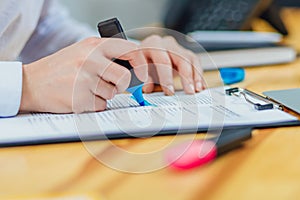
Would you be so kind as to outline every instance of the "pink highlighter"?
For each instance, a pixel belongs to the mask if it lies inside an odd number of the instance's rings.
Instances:
[[[252,130],[251,128],[240,128],[232,130],[233,129],[223,130],[219,138],[215,137],[215,138],[205,140],[201,140],[187,141],[176,146],[172,147],[166,151],[166,160],[170,167],[177,169],[185,170],[193,168],[199,166],[203,165],[215,159],[219,155],[240,146],[242,142],[246,140],[251,138],[251,134]]]

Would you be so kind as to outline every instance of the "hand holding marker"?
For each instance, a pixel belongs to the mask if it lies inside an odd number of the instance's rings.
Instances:
[[[166,159],[173,167],[181,169],[187,169],[195,167],[209,162],[213,160],[217,155],[230,150],[240,145],[241,142],[247,139],[251,138],[251,129],[245,129],[239,130],[239,129],[229,134],[224,132],[223,136],[221,135],[219,139],[216,143],[212,140],[197,140],[190,143],[184,143],[169,150],[166,155]],[[114,59],[113,61],[118,64],[130,70],[131,74],[131,81],[129,87],[127,91],[131,93],[139,104],[139,105],[143,106],[152,105],[144,99],[142,92],[142,88],[144,83],[139,80],[136,76],[134,72],[133,68],[127,60]],[[119,22],[116,18],[114,18],[98,23],[98,30],[101,37],[110,37],[126,39],[126,36]],[[221,70],[221,75],[225,83],[228,84],[238,81],[242,81],[244,74],[240,69],[233,70],[229,69],[225,70]]]
[[[152,105],[144,99],[142,91],[142,86],[143,88],[144,83],[139,80],[134,72],[133,68],[129,62],[125,60],[117,59],[113,59],[114,62],[130,70],[131,74],[131,79],[130,84],[127,90],[129,92],[133,95],[134,99],[138,102],[140,106],[145,106]],[[117,18],[113,18],[99,23],[98,26],[98,31],[101,37],[111,37],[116,38],[127,39],[122,27],[120,23]]]

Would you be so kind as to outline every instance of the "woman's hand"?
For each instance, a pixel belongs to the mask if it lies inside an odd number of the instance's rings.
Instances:
[[[145,84],[143,91],[149,93],[153,91],[154,87],[154,83],[160,84],[163,90],[166,95],[170,95],[174,94],[173,76],[178,74],[181,78],[181,82],[184,90],[187,94],[193,94],[200,91],[204,89],[204,82],[202,76],[203,72],[200,66],[200,62],[199,58],[192,52],[180,46],[172,36],[161,37],[156,35],[154,35],[147,38],[142,42],[140,46],[149,64],[148,71],[149,69],[149,74],[148,79]]]
[[[174,94],[173,75],[179,74],[185,92],[189,94],[193,94],[203,89],[202,69],[200,67],[199,58],[190,51],[183,48],[171,37],[166,37],[162,38],[154,35],[145,39],[139,46],[131,42],[121,39],[90,38],[74,44],[59,51],[54,54],[30,64],[23,66],[23,87],[20,111],[50,112],[55,113],[69,113],[73,112],[78,113],[90,111],[101,111],[106,109],[107,100],[112,99],[117,93],[121,93],[125,91],[130,83],[131,75],[129,71],[124,67],[112,62],[113,58],[128,60],[133,67],[138,78],[145,83],[144,92],[152,92],[154,88],[154,83],[159,83],[162,87],[165,94],[170,95]]]
[[[79,113],[89,111],[101,111],[106,109],[106,100],[112,99],[117,93],[122,93],[128,87],[131,77],[129,70],[111,61],[114,58],[118,58],[128,60],[133,67],[138,78],[142,81],[147,81],[147,64],[144,56],[142,52],[138,50],[138,46],[131,42],[120,39],[89,38],[59,51],[54,54],[30,64],[23,66],[23,88],[20,111],[26,111],[64,113],[68,113],[72,112]]]

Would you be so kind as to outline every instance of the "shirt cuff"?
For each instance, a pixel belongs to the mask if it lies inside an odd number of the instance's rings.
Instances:
[[[22,63],[20,62],[1,62],[0,60],[0,117],[11,117],[17,115],[19,111],[21,101],[22,89]]]

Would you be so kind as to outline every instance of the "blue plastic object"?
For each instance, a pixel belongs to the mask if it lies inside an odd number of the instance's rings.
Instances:
[[[131,93],[133,95],[133,99],[135,99],[140,106],[151,106],[151,104],[147,101],[144,99],[142,91],[143,84],[139,84],[141,85],[134,86],[127,89],[127,91]]]
[[[240,82],[244,80],[245,76],[245,70],[242,68],[222,68],[218,71],[220,71],[221,76],[224,83],[224,84],[228,85]]]

